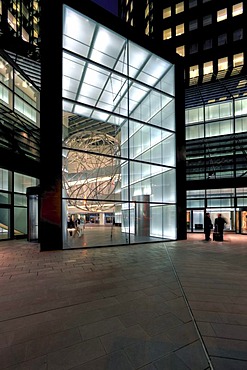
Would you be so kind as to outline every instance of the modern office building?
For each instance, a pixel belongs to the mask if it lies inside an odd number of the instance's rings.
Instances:
[[[16,142],[22,149],[24,138],[30,145],[20,162],[32,175],[22,187],[28,219],[24,235],[28,234],[30,239],[36,239],[37,233],[35,226],[39,223],[39,239],[42,250],[126,244],[186,238],[185,204],[184,107],[184,91],[180,88],[182,76],[181,58],[170,52],[160,52],[159,44],[153,45],[147,37],[132,31],[125,23],[89,1],[80,5],[75,1],[64,1],[48,4],[45,0],[42,5],[42,27],[41,64],[12,51],[2,50],[3,71],[1,81],[3,111],[1,118],[6,126],[6,110],[12,120],[8,126],[16,140],[4,150],[8,153]],[[14,201],[7,205],[13,217],[17,198],[14,179],[7,183],[3,179],[2,191]],[[67,225],[68,216],[79,220],[87,227],[83,231],[83,237],[78,238],[75,230],[68,230]],[[0,164],[4,178],[14,176],[18,168],[11,169],[7,160]],[[17,137],[15,120],[19,122],[21,116],[28,135],[21,133],[21,140]],[[2,219],[3,231],[9,230],[7,237],[14,237],[15,225],[9,225]],[[184,192],[177,192],[177,184],[182,185]],[[38,69],[41,65],[41,92]],[[34,151],[33,136],[36,146]],[[31,166],[26,160],[32,161]]]
[[[227,229],[241,233],[247,233],[246,223],[247,217],[247,185],[246,180],[247,172],[247,93],[246,64],[247,50],[246,46],[247,32],[246,20],[247,12],[246,2],[233,0],[201,0],[173,1],[169,0],[140,2],[136,0],[119,2],[121,17],[131,26],[140,30],[152,39],[162,41],[164,49],[168,46],[184,58],[185,101],[186,115],[186,157],[187,219],[187,225],[188,231],[196,232],[203,230],[204,211],[210,212],[213,220],[220,211],[227,220]]]
[[[38,66],[34,62],[26,61],[21,58],[19,64],[23,64],[22,70],[14,60],[17,60],[17,56],[12,53],[7,53],[3,50],[0,50],[0,154],[0,239],[10,239],[20,237],[26,237],[28,233],[26,188],[35,186],[39,183],[40,170],[39,166],[40,158],[40,89],[24,71],[24,64],[29,70],[33,78],[34,76],[32,69]]]
[[[40,60],[40,13],[40,0],[0,0],[0,38],[1,48],[9,50],[21,55],[30,57],[35,60]]]

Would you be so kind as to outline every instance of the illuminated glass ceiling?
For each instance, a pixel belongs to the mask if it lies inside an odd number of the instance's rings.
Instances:
[[[142,120],[147,122],[156,114],[158,109],[167,105],[174,97],[174,69],[172,64],[143,48],[99,24],[69,7],[64,6],[63,30],[63,110],[97,120],[119,125],[130,115],[135,118],[139,119],[140,111],[136,109],[141,103]],[[159,104],[156,103],[159,98]]]

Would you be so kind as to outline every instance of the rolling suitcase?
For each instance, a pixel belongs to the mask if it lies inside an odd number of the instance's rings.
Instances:
[[[215,231],[213,233],[213,241],[223,241],[223,236],[217,231],[217,227],[216,225]]]

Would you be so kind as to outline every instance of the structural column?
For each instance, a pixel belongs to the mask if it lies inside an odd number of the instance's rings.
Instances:
[[[41,151],[40,155],[41,161],[41,179],[40,184],[41,190],[40,207],[40,241],[41,251],[47,250],[62,249],[62,180],[62,4],[60,0],[53,1],[41,0],[41,74],[41,126],[40,130],[41,134]]]

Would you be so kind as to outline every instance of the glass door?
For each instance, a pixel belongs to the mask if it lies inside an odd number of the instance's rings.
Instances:
[[[205,211],[203,210],[193,210],[193,232],[203,232],[204,230],[204,217]]]

